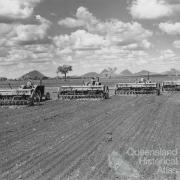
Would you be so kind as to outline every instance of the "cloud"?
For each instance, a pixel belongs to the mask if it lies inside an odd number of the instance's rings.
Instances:
[[[47,43],[50,41],[47,36],[47,32],[51,25],[50,21],[49,21],[42,17],[38,15],[36,17],[36,23],[38,24],[21,24],[17,23],[9,24],[0,23],[0,27],[2,27],[0,30],[0,44],[4,46],[10,46],[30,44],[39,43]]]
[[[58,23],[59,25],[63,25],[67,27],[73,28],[77,27],[81,27],[86,26],[88,30],[88,28],[93,28],[89,26],[95,25],[96,26],[99,22],[93,14],[89,12],[87,8],[83,7],[79,7],[77,10],[76,15],[75,14],[76,18],[76,19],[68,17],[59,21]]]
[[[118,44],[118,43],[121,44],[123,42],[130,42],[128,43],[135,42],[139,42],[147,38],[151,37],[153,33],[150,31],[143,28],[142,25],[136,22],[130,23],[124,23],[120,21],[116,20],[112,20],[111,22],[107,24],[105,29],[107,30],[107,34],[108,38],[110,38],[111,41]]]
[[[65,19],[61,19],[58,24],[67,28],[78,29],[68,35],[67,34],[54,37],[53,41],[56,46],[56,53],[59,58],[63,63],[69,62],[78,69],[79,72],[74,72],[78,74],[83,73],[87,71],[96,71],[98,72],[104,68],[112,65],[123,68],[127,68],[127,66],[136,65],[143,65],[148,62],[149,56],[146,50],[153,46],[148,39],[154,34],[149,30],[145,29],[140,23],[136,22],[124,22],[117,19],[111,19],[103,21],[94,16],[87,8],[83,7],[79,7],[76,12],[75,17],[66,17]],[[78,67],[83,67],[81,71]]]
[[[170,49],[165,49],[167,50],[162,50],[161,53],[160,59],[162,60],[166,60],[164,61],[169,60],[173,60],[176,56],[175,52]]]
[[[84,30],[78,30],[68,35],[62,35],[54,37],[54,42],[58,48],[64,49],[65,47],[69,47],[74,50],[93,50],[102,47],[103,45],[104,47],[107,42],[102,36],[96,34],[92,34]]]
[[[180,48],[180,40],[175,41],[173,42],[173,46],[176,48]]]
[[[139,43],[135,43],[129,44],[125,46],[123,46],[123,49],[136,50],[144,50],[148,49],[154,45],[150,44],[152,43],[147,40],[143,40],[143,41],[138,44]]]
[[[87,8],[83,7],[79,7],[76,13],[75,18],[68,17],[59,21],[58,25],[64,26],[70,28],[76,28],[78,27],[83,28],[90,33],[95,34],[102,36],[107,39],[112,43],[118,44],[121,45],[126,42],[127,44],[127,41],[130,45],[131,43],[139,41],[139,42],[144,40],[149,37],[153,34],[152,32],[142,27],[142,25],[137,22],[127,23],[120,21],[117,19],[112,19],[104,22],[96,18],[93,14],[89,12]]]
[[[12,27],[13,29],[12,25],[7,24],[3,23],[0,23],[0,36],[3,36],[7,34],[11,31],[12,31]]]
[[[0,17],[3,17],[11,19],[23,19],[28,18],[32,15],[34,8],[37,4],[41,2],[41,0],[0,0]]]
[[[71,28],[73,28],[80,27],[85,25],[83,21],[79,20],[78,20],[71,18],[67,17],[69,18],[66,18],[62,20],[59,21],[58,24],[61,25]]]
[[[130,14],[131,14],[133,18],[142,19],[155,19],[163,17],[165,17],[169,16],[173,14],[173,11],[172,6],[171,6],[164,0],[133,0],[131,6],[129,8]]]
[[[38,64],[43,66],[41,66],[42,70],[44,68],[43,64],[48,67],[49,67],[48,64],[52,64],[52,60],[54,57],[54,47],[51,45],[24,45],[26,46],[11,47],[8,52],[5,53],[3,57],[2,55],[0,58],[0,66],[7,67],[11,67],[11,68],[16,65],[16,67],[21,69],[26,67],[26,69],[33,67],[36,68],[35,66]],[[27,65],[28,63],[28,67]],[[5,52],[5,49],[4,50]]]
[[[71,63],[74,67],[74,73],[79,74],[84,73],[88,71],[96,71],[98,72],[104,68],[113,65],[118,67],[120,66],[124,67],[133,64],[140,65],[148,63],[148,54],[143,50],[152,45],[149,41],[143,40],[136,44],[119,45],[119,44],[113,42],[106,36],[95,34],[90,33],[84,30],[78,30],[68,35],[62,35],[54,37],[53,41],[56,46],[56,54],[59,60],[60,58],[62,63]]]
[[[14,36],[12,39],[12,41],[19,42],[32,42],[40,40],[42,40],[46,37],[47,33],[47,31],[49,28],[51,23],[47,20],[46,19],[41,17],[42,16],[37,15],[36,17],[37,21],[41,24],[37,25],[23,25],[21,24],[14,27],[15,38]]]
[[[162,31],[168,34],[173,35],[179,35],[180,33],[180,23],[179,22],[175,23],[171,23],[165,22],[166,23],[161,23],[160,22],[159,27],[161,30]]]

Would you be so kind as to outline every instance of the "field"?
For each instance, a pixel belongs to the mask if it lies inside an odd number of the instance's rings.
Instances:
[[[180,110],[180,94],[170,94],[158,96],[154,95],[148,96],[111,96],[110,99],[98,101],[65,101],[55,100],[46,102],[39,106],[26,107],[14,109],[15,108],[0,108],[0,180],[81,180],[166,180],[179,180],[180,178]],[[52,93],[63,84],[81,84],[81,80],[69,80],[65,82],[62,80],[54,80],[53,82],[49,81],[44,82],[47,88],[56,99],[56,94]],[[111,88],[118,79],[104,80]],[[16,87],[24,82],[11,82],[12,87]],[[158,155],[152,152],[161,151]],[[146,149],[146,154],[140,154],[145,151]],[[163,154],[168,152],[170,154]]]
[[[175,170],[179,170],[179,164],[173,164],[165,172],[159,172],[160,165],[154,164],[144,164],[139,162],[139,156],[128,152],[128,148],[136,150],[138,149],[155,150],[159,149],[168,150],[180,150],[180,95],[163,96],[159,96],[111,97],[111,99],[100,101],[51,101],[39,106],[16,109],[0,109],[0,180],[19,180],[17,179],[27,180],[39,179],[44,180],[75,179],[84,180],[89,179],[93,180],[104,179],[109,180],[113,179],[152,180],[165,180],[169,179],[178,180],[180,176]],[[180,158],[178,153],[171,155],[171,158]],[[161,158],[161,156],[151,156],[148,158]]]

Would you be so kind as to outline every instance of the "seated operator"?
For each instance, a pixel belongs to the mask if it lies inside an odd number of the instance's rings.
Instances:
[[[90,81],[90,85],[93,85],[94,87],[96,80],[95,82],[95,78],[93,76]]]
[[[25,89],[29,89],[33,88],[33,84],[31,80],[27,81],[25,88]]]
[[[146,83],[146,79],[145,78],[141,78],[139,82],[140,83]]]

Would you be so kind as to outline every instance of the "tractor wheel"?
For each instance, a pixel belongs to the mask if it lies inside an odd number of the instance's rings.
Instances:
[[[158,88],[157,93],[158,97],[160,94],[160,90]]]

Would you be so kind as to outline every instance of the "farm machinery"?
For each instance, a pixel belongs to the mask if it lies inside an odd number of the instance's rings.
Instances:
[[[82,100],[89,99],[107,99],[109,96],[109,91],[108,86],[102,85],[93,85],[89,86],[84,85],[80,86],[62,86],[60,91],[58,95],[58,98],[61,99],[78,99]]]
[[[142,82],[138,82],[136,83],[120,83],[116,84],[115,89],[115,95],[146,95],[155,94],[160,95],[160,84],[158,83]]]
[[[163,82],[162,83],[162,92],[178,92],[179,91],[180,93],[180,81],[165,81]]]
[[[43,100],[49,100],[50,98],[50,94],[48,93],[47,92],[45,96],[45,87],[44,85],[40,85],[28,86],[23,85],[19,88],[15,89],[0,89],[0,106],[4,106],[19,105],[31,105],[38,104]]]
[[[101,83],[99,83],[99,81],[96,82],[93,77],[93,79],[91,79],[91,82],[83,84],[84,85],[76,85],[62,86],[60,90],[59,89],[58,98],[61,99],[65,99],[69,100],[73,99],[84,100],[94,100],[105,99],[109,98],[109,90],[108,86],[104,85],[101,85]]]

